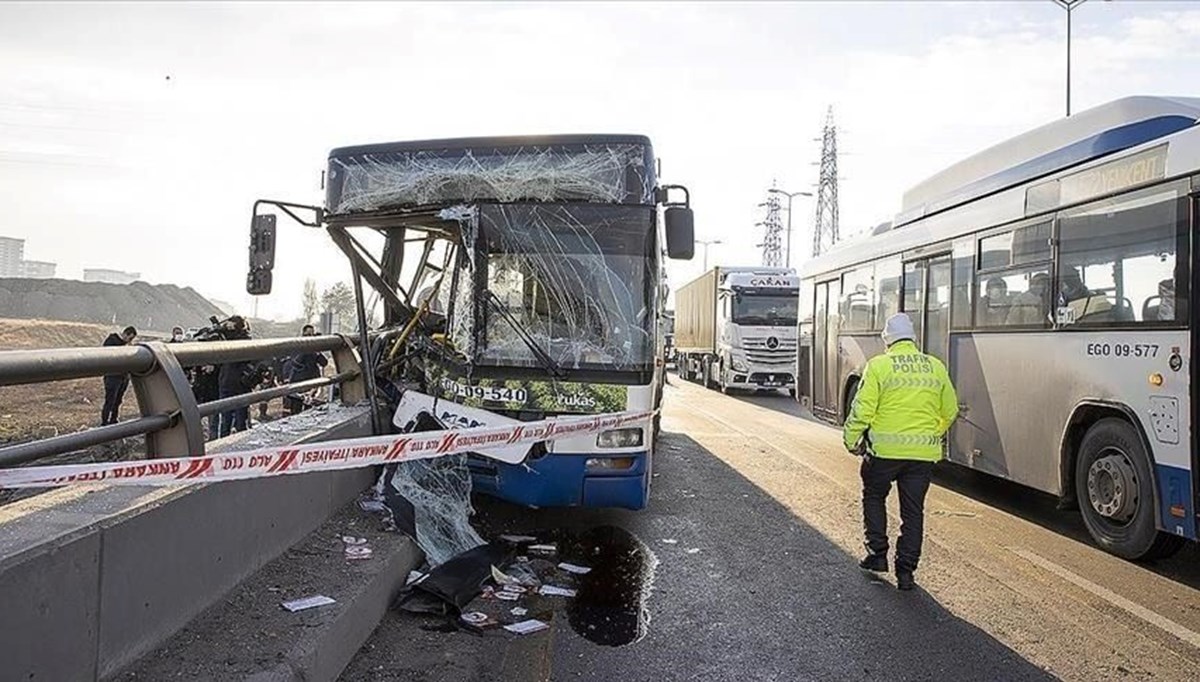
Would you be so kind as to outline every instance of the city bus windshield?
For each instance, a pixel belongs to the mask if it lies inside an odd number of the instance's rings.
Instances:
[[[734,297],[732,309],[732,321],[739,324],[781,326],[796,326],[798,314],[798,297],[793,294],[739,294]]]
[[[545,364],[527,341],[532,340],[561,369],[644,369],[653,362],[652,308],[647,283],[652,265],[654,210],[649,207],[585,205],[491,204],[480,207],[480,229],[486,266],[481,285],[489,291],[494,305],[478,309],[484,322],[477,359],[484,364],[537,367]]]

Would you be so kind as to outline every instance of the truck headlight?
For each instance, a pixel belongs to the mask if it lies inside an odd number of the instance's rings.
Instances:
[[[744,357],[733,355],[735,356],[731,356],[731,364],[734,371],[745,372],[749,369],[747,361]]]
[[[604,431],[597,436],[596,445],[600,448],[635,447],[643,445],[643,429],[639,427],[635,428],[627,428]]]

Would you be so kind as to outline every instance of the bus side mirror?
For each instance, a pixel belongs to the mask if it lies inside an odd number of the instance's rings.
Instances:
[[[695,248],[693,213],[690,208],[676,206],[665,209],[665,228],[668,256],[672,259],[692,260]]]
[[[253,295],[264,295],[270,293],[272,286],[272,278],[271,274],[274,264],[276,233],[276,216],[272,214],[254,215],[252,222],[249,252],[249,272],[247,280],[247,292]]]

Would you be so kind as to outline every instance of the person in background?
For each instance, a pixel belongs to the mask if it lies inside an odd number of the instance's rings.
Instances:
[[[237,361],[221,365],[218,374],[219,399],[247,394],[253,387],[253,364],[247,361]],[[242,407],[224,411],[220,416],[218,436],[222,438],[234,432],[247,430],[249,423],[249,407]],[[222,337],[227,340],[242,340],[251,338],[249,325],[242,316],[235,315],[222,322]]]
[[[1030,277],[1028,291],[1018,294],[1010,299],[1010,308],[1005,321],[1006,326],[1043,326],[1048,323],[1050,312],[1051,281],[1049,275],[1043,272],[1037,272]]]
[[[321,376],[323,370],[328,364],[328,359],[320,352],[305,352],[290,358],[287,364],[288,370],[286,381],[290,384],[317,378]],[[303,396],[296,394],[290,394],[285,400],[285,405],[289,414],[295,414],[305,409],[305,402]],[[315,336],[316,332],[314,326],[310,324],[305,324],[302,329],[301,336]]]
[[[109,375],[103,377],[105,392],[105,399],[102,411],[102,418],[101,425],[116,424],[119,418],[120,405],[129,383],[129,375]],[[126,346],[133,342],[137,335],[137,330],[132,326],[128,326],[119,333],[112,333],[103,341],[103,346]]]
[[[183,328],[179,326],[175,326],[172,330],[172,334],[170,338],[166,343],[179,343],[184,341],[185,337]]]
[[[1006,322],[1009,312],[1010,300],[1006,281],[999,277],[993,277],[986,282],[986,294],[981,298],[980,305],[982,322],[989,326],[1001,326]]]

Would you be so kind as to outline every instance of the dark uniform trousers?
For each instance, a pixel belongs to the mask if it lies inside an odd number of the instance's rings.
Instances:
[[[897,571],[915,571],[920,559],[923,535],[924,500],[931,482],[933,463],[926,461],[885,459],[865,455],[861,468],[863,487],[863,513],[867,550],[873,554],[887,555],[888,547],[886,500],[890,492],[892,483],[896,482],[899,493],[901,524],[895,563]]]

